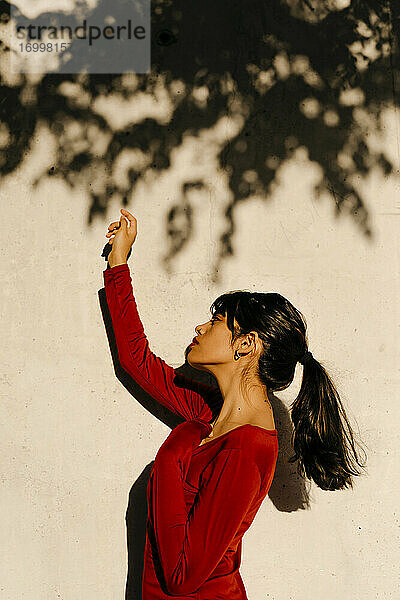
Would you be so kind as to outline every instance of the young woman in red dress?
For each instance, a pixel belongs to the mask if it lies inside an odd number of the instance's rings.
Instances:
[[[240,291],[223,294],[211,306],[212,319],[195,327],[196,334],[187,354],[187,361],[192,367],[211,373],[218,381],[218,389],[188,381],[151,351],[137,310],[127,258],[137,235],[137,220],[128,210],[121,209],[120,221],[111,223],[106,234],[112,247],[104,275],[106,297],[111,316],[121,366],[154,398],[185,420],[173,429],[157,453],[147,488],[148,512],[142,592],[143,600],[166,600],[177,595],[183,600],[246,600],[247,596],[240,572],[242,537],[251,524],[272,483],[278,452],[277,432],[267,392],[285,389],[292,382],[297,361],[304,365],[302,387],[292,407],[294,461],[298,463],[298,471],[324,490],[339,490],[352,485],[352,477],[360,473],[356,466],[361,466],[355,448],[353,434],[336,390],[324,367],[308,352],[304,317],[290,302],[278,293],[255,293]],[[215,420],[206,398],[217,392],[223,398],[222,408]]]

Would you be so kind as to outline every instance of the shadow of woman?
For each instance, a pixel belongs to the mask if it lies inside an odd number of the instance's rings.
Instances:
[[[288,462],[288,458],[293,454],[291,439],[293,428],[289,412],[283,402],[273,394],[269,393],[269,398],[273,408],[276,427],[278,433],[279,453],[273,481],[268,494],[277,510],[287,512],[309,508],[309,493],[306,480],[297,474],[296,465]],[[133,484],[130,490],[126,515],[128,564],[125,594],[125,600],[142,600],[142,582],[148,510],[147,499],[147,487],[154,461],[151,461],[143,470],[141,474]],[[125,388],[141,405],[158,419],[172,429],[185,420],[163,406],[142,389],[120,365],[111,318],[106,299],[104,287],[98,292],[100,306],[113,363],[115,375]],[[193,387],[197,389],[197,383],[216,384],[210,376],[194,369],[186,362],[176,370],[177,375],[176,384],[180,384],[179,374],[183,375],[182,384],[188,387],[193,383]],[[222,398],[218,390],[215,394],[204,395],[204,399],[210,408],[215,419],[222,406]],[[185,352],[186,358],[188,347]]]

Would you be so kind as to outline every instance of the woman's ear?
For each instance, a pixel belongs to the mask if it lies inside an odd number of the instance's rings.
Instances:
[[[263,345],[261,340],[257,332],[251,332],[253,343],[254,347],[256,352],[262,352],[263,350]]]
[[[253,331],[244,335],[241,344],[241,349],[246,352],[250,352],[252,351],[257,352],[258,350],[262,351],[262,343],[257,332]]]

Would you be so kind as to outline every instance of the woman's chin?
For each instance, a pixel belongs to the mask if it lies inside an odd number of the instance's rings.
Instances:
[[[191,349],[190,347],[187,353],[186,359],[189,365],[193,367],[193,368],[197,368],[197,364],[195,358],[194,361],[191,355]]]
[[[193,346],[191,345],[190,345],[186,347],[185,352],[185,359],[191,366],[195,366],[192,363],[191,358],[192,350]]]
[[[192,346],[188,348],[186,355],[186,360],[189,365],[195,369],[202,370],[204,370],[202,366],[202,364],[197,362],[195,357],[191,355],[194,353],[192,352],[193,346]]]

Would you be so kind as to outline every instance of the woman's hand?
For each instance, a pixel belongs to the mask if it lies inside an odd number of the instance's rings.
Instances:
[[[108,256],[108,262],[111,267],[126,263],[128,254],[137,236],[137,219],[128,211],[121,208],[120,210],[122,214],[119,221],[114,222],[109,225],[106,235],[109,238],[108,243],[112,245],[112,249]]]

